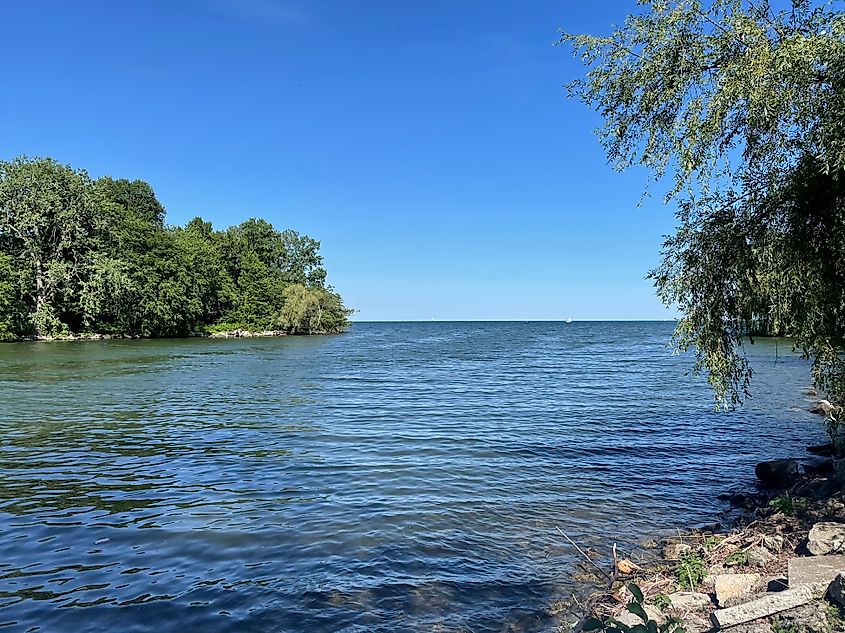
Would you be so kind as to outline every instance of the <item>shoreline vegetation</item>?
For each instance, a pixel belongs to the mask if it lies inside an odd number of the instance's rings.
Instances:
[[[86,172],[47,158],[19,157],[9,162],[0,161],[0,341],[106,338],[169,338],[206,334],[210,336],[247,336],[255,334],[330,334],[346,331],[352,310],[346,308],[340,295],[327,282],[319,241],[292,230],[277,231],[267,220],[251,219],[220,231],[198,216],[183,226],[166,225],[164,208],[147,182],[106,177],[92,180]]]
[[[592,549],[583,550],[563,534],[582,558],[574,578],[583,585],[580,595],[573,594],[573,600],[550,605],[550,613],[565,612],[579,619],[562,630],[614,633],[702,633],[726,629],[738,633],[833,633],[845,631],[845,439],[833,432],[832,416],[837,413],[826,399],[816,401],[808,410],[823,415],[832,442],[806,448],[808,455],[765,461],[756,465],[757,489],[719,493],[718,498],[729,503],[733,516],[726,522],[687,529],[670,535],[652,534],[624,559],[615,544],[602,558]],[[814,399],[818,392],[811,387],[806,394]]]

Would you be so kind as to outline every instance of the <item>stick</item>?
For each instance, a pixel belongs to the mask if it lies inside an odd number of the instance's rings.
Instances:
[[[558,531],[589,563],[605,577],[608,581],[613,582],[613,578],[608,574],[589,557],[577,544],[573,541],[557,526],[555,526]]]

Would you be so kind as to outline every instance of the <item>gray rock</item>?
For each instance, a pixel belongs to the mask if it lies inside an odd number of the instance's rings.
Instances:
[[[777,630],[782,632],[793,631],[799,631],[803,633],[832,633],[836,629],[831,628],[827,615],[828,604],[820,600],[814,600],[807,604],[781,613],[776,616]]]
[[[615,618],[620,622],[628,626],[635,626],[643,623],[640,617],[632,613],[631,613],[626,609]],[[665,623],[665,616],[653,605],[646,604],[643,607],[646,614],[650,620],[653,620],[659,624]]]
[[[712,607],[711,597],[707,594],[695,592],[676,592],[668,595],[672,607],[680,610],[691,611]]]
[[[809,532],[808,537],[807,549],[813,554],[817,556],[825,555],[833,553],[845,553],[845,523],[826,522],[822,522],[814,525]]]
[[[788,577],[790,589],[801,585],[821,582],[830,583],[841,573],[845,573],[845,556],[812,556],[795,558],[788,560]]]
[[[816,583],[803,585],[780,592],[768,594],[743,604],[715,611],[710,617],[716,627],[725,628],[750,622],[807,604],[823,596],[827,588],[827,583]]]
[[[784,542],[784,537],[778,533],[774,535],[766,536],[763,539],[763,546],[771,552],[775,553],[779,553],[783,550]]]
[[[771,461],[759,462],[755,468],[755,473],[757,477],[764,486],[773,487],[786,485],[796,480],[799,475],[799,470],[797,462],[791,459],[780,459]]]
[[[683,555],[692,551],[692,547],[688,544],[679,542],[668,542],[663,549],[663,557],[667,560],[679,560]]]
[[[749,594],[754,586],[761,577],[757,574],[722,574],[715,577],[715,588],[716,598],[719,605],[723,606],[730,600],[735,597]]]
[[[747,550],[746,553],[748,564],[755,567],[763,567],[765,566],[775,559],[775,556],[763,547],[755,546]]]

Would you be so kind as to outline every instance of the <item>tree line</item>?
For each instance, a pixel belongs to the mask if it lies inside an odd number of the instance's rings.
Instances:
[[[832,396],[845,399],[845,19],[840,2],[801,0],[773,4],[767,0],[641,0],[635,13],[605,36],[564,34],[561,42],[571,45],[586,67],[586,74],[569,85],[571,94],[593,108],[605,119],[599,135],[610,162],[620,170],[636,165],[646,166],[658,182],[671,182],[664,200],[677,206],[677,230],[665,240],[661,263],[650,275],[662,300],[682,313],[675,336],[678,347],[697,351],[697,369],[706,370],[722,404],[737,404],[747,394],[752,372],[743,348],[752,332],[789,333],[805,356],[813,360],[813,381]]]
[[[0,162],[0,339],[11,340],[32,336],[44,337],[74,334],[100,334],[151,337],[168,337],[240,329],[255,331],[277,330],[295,334],[335,333],[346,329],[351,312],[332,288],[327,285],[319,241],[291,230],[278,231],[265,220],[251,219],[225,230],[217,230],[198,216],[182,227],[165,224],[165,210],[148,182],[107,177],[92,179],[86,172],[47,158],[20,158]]]

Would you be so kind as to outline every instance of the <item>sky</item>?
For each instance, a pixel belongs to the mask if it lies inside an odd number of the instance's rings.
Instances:
[[[660,204],[660,192],[640,205],[648,174],[641,170],[617,174],[608,165],[594,132],[601,119],[582,104],[567,98],[564,84],[584,71],[568,47],[555,46],[559,31],[606,33],[637,7],[634,0],[579,3],[568,0],[132,0],[9,2],[0,29],[5,52],[3,97],[0,101],[0,160],[22,155],[50,156],[91,173],[149,181],[167,210],[167,222],[180,225],[198,214],[221,229],[252,217],[265,217],[279,229],[292,228],[320,240],[330,282],[356,311],[355,320],[668,319],[676,313],[661,306],[645,274],[658,263],[661,243],[674,227],[673,209]]]

